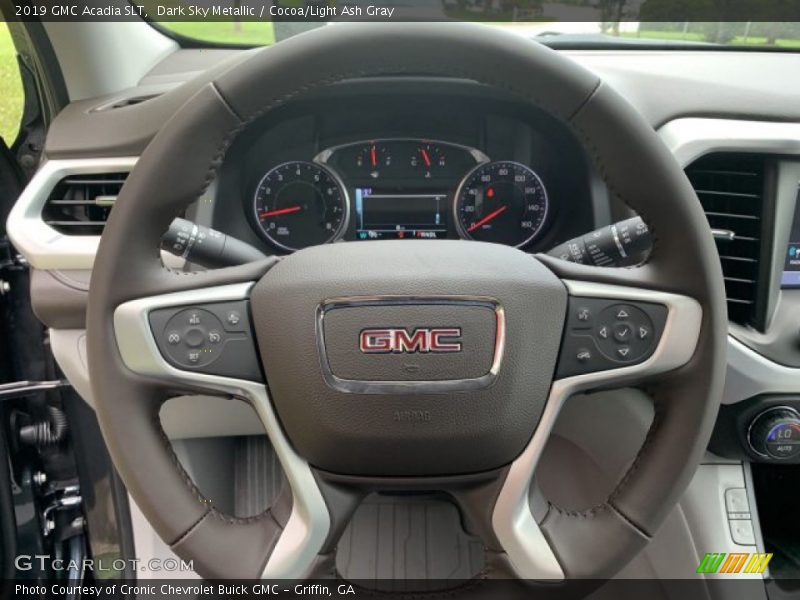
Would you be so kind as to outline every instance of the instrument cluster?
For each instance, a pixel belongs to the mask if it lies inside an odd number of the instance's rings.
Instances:
[[[416,239],[460,238],[499,243],[524,248],[542,236],[548,225],[550,207],[545,181],[527,165],[507,160],[493,161],[479,149],[446,142],[417,139],[382,139],[350,143],[326,149],[312,159],[285,162],[268,170],[258,181],[253,198],[253,216],[258,234],[276,248],[287,252],[339,240]]]

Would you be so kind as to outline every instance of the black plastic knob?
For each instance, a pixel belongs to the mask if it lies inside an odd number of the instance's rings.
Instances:
[[[762,456],[778,460],[788,460],[800,456],[800,414],[795,409],[783,406],[768,409],[756,417],[751,424],[748,435],[750,444],[753,451]]]

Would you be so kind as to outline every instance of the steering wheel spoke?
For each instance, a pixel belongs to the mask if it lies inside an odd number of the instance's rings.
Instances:
[[[622,285],[575,280],[563,280],[569,292],[568,310],[556,378],[537,428],[525,450],[512,464],[498,497],[492,517],[493,531],[519,578],[538,580],[561,580],[566,576],[550,542],[539,526],[545,515],[535,516],[530,505],[530,490],[538,463],[563,405],[571,395],[592,389],[639,385],[687,363],[695,352],[702,322],[702,310],[698,302],[687,296]]]
[[[568,310],[554,388],[564,388],[568,394],[601,386],[612,387],[636,383],[676,368],[688,362],[696,350],[702,319],[702,309],[697,301],[688,296],[636,287],[576,280],[563,280],[569,291]]]
[[[228,285],[194,289],[140,298],[120,305],[114,312],[114,327],[120,352],[127,367],[136,372],[173,386],[187,386],[194,389],[238,395],[242,395],[242,388],[251,388],[253,384],[263,386],[264,381],[249,315],[249,295],[254,283],[248,282]]]
[[[307,462],[296,453],[283,433],[273,408],[264,382],[249,315],[249,298],[253,283],[247,282],[206,288],[199,288],[140,298],[120,305],[114,312],[114,329],[120,354],[126,367],[155,386],[166,390],[185,389],[237,397],[250,403],[261,421],[279,460],[291,489],[292,507],[288,518],[282,520],[273,515],[263,515],[262,521],[268,525],[272,523],[280,530],[266,533],[276,538],[262,573],[264,578],[279,579],[302,578],[312,566],[329,532],[330,517],[321,493]],[[198,540],[218,534],[219,523],[238,525],[235,519],[213,519],[210,508],[193,527],[178,538],[174,545],[177,551],[194,537]],[[257,529],[240,522],[238,536],[244,541],[255,536],[255,544],[263,547],[265,538]]]

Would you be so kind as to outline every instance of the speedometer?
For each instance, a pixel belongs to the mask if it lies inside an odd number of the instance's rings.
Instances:
[[[289,251],[326,243],[336,239],[345,228],[348,217],[348,200],[344,187],[335,175],[325,167],[309,162],[295,161],[282,164],[270,170],[260,181],[255,192],[254,204],[256,221],[264,237],[277,247]]]
[[[526,246],[540,234],[547,219],[549,204],[545,187],[539,176],[527,166],[511,161],[500,161],[478,166],[466,176],[459,188],[455,200],[455,214],[457,226],[462,237],[479,241],[492,242],[518,247]]]

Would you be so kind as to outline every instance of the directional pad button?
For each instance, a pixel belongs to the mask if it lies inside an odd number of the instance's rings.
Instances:
[[[596,334],[599,348],[603,355],[614,361],[629,363],[638,361],[647,354],[652,348],[651,332],[654,326],[653,319],[644,308],[627,304],[613,304],[600,311],[597,320]],[[606,335],[609,331],[613,332],[611,336]]]
[[[630,340],[632,336],[633,330],[632,326],[628,323],[618,323],[614,325],[614,339],[618,342],[622,343],[626,343]]]
[[[630,301],[624,303],[612,299],[575,297],[570,300],[570,310],[562,346],[562,356],[559,362],[558,376],[563,377],[639,364],[654,353],[667,319],[667,308],[663,305],[654,303]]]

